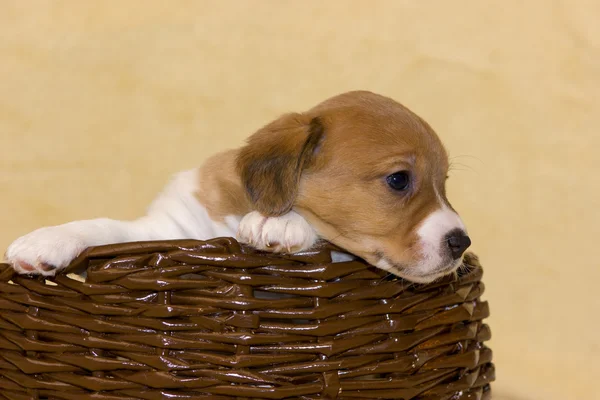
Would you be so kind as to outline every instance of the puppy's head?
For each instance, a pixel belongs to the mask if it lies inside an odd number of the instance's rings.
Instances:
[[[453,271],[460,265],[464,251],[470,244],[464,225],[446,198],[445,184],[449,166],[446,152],[440,140],[428,124],[405,107],[391,99],[373,93],[360,91],[346,93],[329,99],[303,114],[287,114],[256,132],[241,150],[237,160],[238,171],[254,208],[265,215],[281,215],[293,209],[305,217],[323,238],[351,252],[378,267],[406,279],[418,282],[429,282]]]

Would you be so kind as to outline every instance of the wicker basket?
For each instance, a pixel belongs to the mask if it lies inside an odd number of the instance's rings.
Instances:
[[[462,273],[431,285],[416,285],[390,277],[360,261],[331,263],[331,247],[323,246],[311,252],[286,257],[258,252],[227,238],[207,241],[177,241],[132,243],[87,249],[66,271],[50,279],[16,275],[8,265],[0,264],[0,398],[13,399],[412,399],[429,400],[490,399],[489,383],[494,379],[491,350],[482,343],[490,338],[490,330],[481,320],[488,316],[488,303],[479,300],[485,286],[480,282],[482,271],[475,256],[467,255]],[[87,281],[70,273],[87,271]]]

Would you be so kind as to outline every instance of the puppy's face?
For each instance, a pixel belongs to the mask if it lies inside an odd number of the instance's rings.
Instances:
[[[304,114],[284,117],[279,122],[283,128],[255,134],[271,142],[271,150],[280,155],[270,157],[269,168],[282,170],[276,159],[287,158],[286,154],[297,152],[289,172],[271,177],[271,185],[279,186],[278,192],[291,190],[277,206],[271,199],[262,211],[259,198],[253,200],[264,214],[278,215],[293,208],[304,216],[323,238],[353,253],[380,268],[415,282],[429,282],[454,270],[460,265],[463,252],[470,243],[461,220],[446,198],[445,186],[448,170],[447,155],[440,140],[427,123],[395,101],[369,92],[351,92],[330,99]],[[260,196],[280,197],[272,192]]]

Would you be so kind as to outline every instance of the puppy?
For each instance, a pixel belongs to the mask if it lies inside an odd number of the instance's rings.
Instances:
[[[308,249],[321,239],[331,242],[377,267],[410,281],[425,283],[452,272],[460,265],[463,253],[471,243],[463,223],[446,198],[445,184],[449,167],[447,154],[439,138],[428,124],[408,109],[392,99],[366,91],[354,91],[335,96],[304,113],[286,114],[265,126],[250,137],[244,147],[215,155],[198,168],[177,174],[150,206],[145,216],[133,221],[102,219],[80,221],[39,229],[17,239],[6,251],[7,261],[20,273],[52,275],[66,266],[87,247],[122,242],[192,238],[199,239],[232,236],[259,249],[274,252],[296,252]]]

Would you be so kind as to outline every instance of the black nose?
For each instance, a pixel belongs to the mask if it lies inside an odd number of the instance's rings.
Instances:
[[[446,236],[446,240],[452,255],[453,259],[457,259],[461,257],[465,250],[471,245],[471,241],[464,231],[460,229],[450,231]]]

